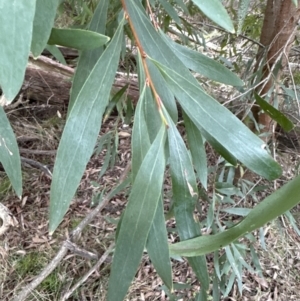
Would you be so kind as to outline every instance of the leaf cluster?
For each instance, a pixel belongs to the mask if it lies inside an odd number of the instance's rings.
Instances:
[[[238,76],[221,64],[205,55],[172,41],[163,29],[169,28],[170,21],[156,17],[156,11],[152,12],[151,7],[160,13],[161,8],[180,28],[183,18],[169,2],[160,0],[160,4],[127,0],[121,1],[122,9],[111,15],[109,11],[110,0],[100,1],[95,9],[87,29],[54,29],[53,25],[59,4],[58,0],[50,2],[43,0],[26,4],[5,2],[3,14],[10,16],[17,25],[13,28],[3,24],[0,36],[6,45],[0,51],[0,61],[7,73],[0,71],[0,81],[5,103],[10,103],[17,94],[22,84],[28,57],[31,51],[36,58],[47,45],[59,44],[79,49],[81,53],[73,80],[67,119],[57,152],[50,194],[49,230],[51,235],[60,224],[75,194],[87,164],[94,152],[97,142],[100,151],[105,144],[113,152],[107,155],[103,172],[113,162],[118,142],[110,133],[99,141],[98,137],[103,117],[117,104],[123,93],[111,98],[110,93],[120,59],[126,53],[128,36],[134,41],[140,92],[139,99],[135,110],[132,136],[131,187],[127,206],[119,222],[108,290],[107,300],[123,300],[137,269],[145,249],[169,293],[174,289],[170,257],[186,256],[202,286],[196,300],[209,300],[210,277],[205,255],[214,251],[215,271],[213,281],[215,301],[222,294],[227,295],[235,280],[242,292],[242,268],[253,270],[244,259],[246,251],[238,239],[252,232],[296,205],[299,201],[299,176],[251,209],[234,208],[230,213],[243,215],[239,222],[220,224],[216,213],[221,195],[228,201],[233,201],[232,194],[242,195],[240,191],[233,186],[231,181],[217,185],[212,197],[206,196],[210,208],[202,224],[194,216],[196,207],[201,215],[200,196],[207,194],[209,170],[206,155],[205,143],[210,144],[220,156],[228,170],[228,178],[232,178],[232,170],[239,163],[268,180],[273,180],[280,176],[281,168],[270,155],[264,142],[233,114],[205,91],[192,72],[198,73],[211,80],[241,88],[245,85]],[[22,196],[22,182],[20,162],[16,140],[4,110],[0,106],[0,159],[18,196]],[[210,19],[229,32],[236,31],[226,10],[219,0],[204,1],[194,0],[194,4]],[[169,244],[164,212],[164,180],[167,174],[172,181],[172,209],[180,242]],[[267,106],[263,99],[257,99],[274,119],[279,120],[290,128],[290,123],[275,108]],[[182,111],[187,141],[178,130],[178,103]],[[255,252],[250,248],[257,270],[260,268]],[[182,1],[175,2],[184,12],[189,10]],[[213,231],[211,235],[202,235],[203,226]],[[77,10],[85,2],[78,0],[73,8]],[[12,56],[10,49],[16,50]]]

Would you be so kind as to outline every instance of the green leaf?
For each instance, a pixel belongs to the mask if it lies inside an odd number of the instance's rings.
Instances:
[[[104,123],[111,114],[113,110],[118,104],[121,100],[128,88],[128,84],[127,84],[124,86],[118,91],[113,95],[113,97],[110,101],[105,111],[104,117],[103,120]]]
[[[135,179],[144,158],[150,146],[149,129],[150,127],[151,136],[153,141],[158,132],[156,127],[160,127],[162,123],[158,111],[154,109],[155,103],[150,88],[146,85],[144,72],[140,54],[139,52],[138,55],[139,81],[141,91],[135,114],[132,138],[132,173],[133,179]],[[160,199],[151,228],[149,233],[146,247],[150,258],[157,272],[167,287],[172,291],[172,273],[168,246],[167,233],[165,223],[162,198],[160,196]]]
[[[96,144],[95,150],[94,152],[97,157],[103,149],[105,145],[107,145],[106,146],[111,144],[112,137],[114,132],[110,131],[106,133],[99,138]]]
[[[239,250],[238,249],[235,244],[231,244],[231,247],[234,253],[234,255],[235,259],[239,261],[250,273],[255,273],[254,269],[244,260],[244,256],[246,259],[245,253],[241,254]]]
[[[199,130],[188,117],[186,114],[183,114],[185,127],[186,128],[188,144],[189,145],[193,161],[198,176],[204,188],[207,189],[207,162],[205,149],[205,145],[204,145],[201,133]]]
[[[241,0],[240,2],[239,0],[238,17],[238,25],[237,34],[238,36],[241,32],[244,22],[245,18],[246,18],[250,3],[250,0]]]
[[[51,45],[55,44],[80,50],[85,50],[94,49],[99,47],[105,44],[109,41],[109,37],[103,35],[89,30],[73,29],[64,29],[52,28],[51,34],[47,44]]]
[[[247,216],[252,209],[248,208],[225,208],[220,211],[228,213],[232,215],[245,216]]]
[[[173,121],[177,123],[178,117],[178,112],[176,102],[173,94],[168,87],[164,79],[154,64],[150,61],[147,62],[147,63],[151,77],[153,83],[157,92],[165,106]]]
[[[143,117],[145,120],[148,131],[147,137],[149,137],[151,143],[155,138],[160,128],[162,121],[157,108],[157,105],[150,88],[146,84],[144,67],[141,58],[139,51],[138,54],[138,65],[139,83],[139,87],[140,91],[145,91],[143,102]],[[154,71],[153,75],[155,76],[157,85],[156,90],[162,92],[165,100],[165,103],[172,117],[177,118],[177,107],[174,98],[173,94],[167,89],[165,89],[163,84],[164,80],[161,75],[158,71],[156,67],[152,65],[149,72]],[[143,144],[139,147],[143,148]]]
[[[215,203],[216,202],[214,202],[210,204],[208,210],[207,215],[207,219],[206,224],[208,229],[211,228],[212,225],[214,221]]]
[[[259,257],[254,248],[252,244],[250,244],[250,251],[252,260],[254,265],[256,269],[256,271],[261,278],[263,278],[261,265],[260,264]]]
[[[73,80],[71,91],[70,99],[68,109],[68,115],[84,83],[101,55],[103,51],[103,45],[95,49],[82,51],[80,55],[75,74]],[[93,15],[89,28],[89,30],[102,34],[104,34],[105,30],[109,0],[102,0],[104,1],[99,1],[98,5]]]
[[[299,237],[300,235],[300,231],[297,225],[297,223],[294,217],[291,213],[292,212],[288,211],[284,213],[286,214],[285,215],[289,221],[289,222],[294,230],[297,234]]]
[[[254,94],[256,101],[256,102],[265,113],[267,114],[281,126],[284,130],[288,132],[294,128],[294,124],[282,113],[275,108],[270,104],[262,98],[256,93]]]
[[[281,168],[266,151],[263,141],[255,135],[234,115],[228,110],[211,97],[204,92],[199,85],[191,82],[181,74],[155,61],[154,61],[161,71],[166,80],[182,107],[189,117],[200,130],[203,128],[221,145],[225,148],[235,157],[250,169],[268,179],[272,180],[281,175]]]
[[[209,142],[209,136],[216,142],[214,146],[216,145],[220,146],[235,157],[243,162],[246,166],[269,179],[273,179],[277,177],[281,174],[281,168],[267,153],[263,148],[264,146],[263,142],[257,137],[240,121],[230,112],[203,91],[196,80],[189,71],[176,56],[168,55],[172,53],[170,49],[159,34],[155,30],[143,11],[140,3],[129,0],[124,0],[126,4],[127,10],[132,23],[135,28],[140,42],[146,54],[167,66],[167,73],[172,74],[172,79],[168,79],[168,75],[163,73],[168,82],[169,86],[179,101],[184,110]],[[227,155],[226,160],[233,164],[232,160]],[[205,135],[205,130],[209,135]],[[165,99],[161,97],[163,102]],[[219,148],[219,151],[223,149]]]
[[[227,283],[226,284],[226,291],[224,287],[224,291],[222,292],[225,298],[227,297],[232,290],[234,283],[236,279],[236,274],[233,272],[232,272],[229,277],[229,279]]]
[[[185,14],[189,14],[189,11],[186,5],[183,0],[175,0],[175,1],[178,5],[183,11]]]
[[[214,272],[213,283],[212,293],[213,295],[213,301],[217,301],[221,300],[221,295],[220,291],[219,282],[217,277]]]
[[[172,277],[172,271],[170,259],[167,234],[164,215],[163,201],[161,197],[160,199],[150,231],[148,237],[146,246],[149,256],[154,267],[166,286],[172,291],[173,290]]]
[[[36,3],[36,7],[34,20],[33,25],[33,29],[31,45],[31,50],[34,57],[37,58],[42,52],[45,48],[51,32],[54,22],[56,15],[57,7],[58,9],[59,0],[38,0]]]
[[[213,147],[225,160],[234,166],[238,165],[237,164],[237,161],[235,157],[221,144],[207,131],[203,128],[201,128],[199,124],[197,125],[202,134],[205,138]]]
[[[232,184],[224,182],[216,182],[215,185],[216,190],[220,193],[226,195],[230,196],[235,195],[243,197],[243,194],[241,194],[240,189],[235,186]]]
[[[123,300],[130,284],[135,274],[143,253],[146,242],[155,214],[161,195],[161,191],[163,182],[165,165],[164,147],[166,127],[162,126],[157,136],[146,155],[139,170],[133,185],[127,206],[123,216],[122,221],[117,240],[116,247],[111,270],[111,275],[109,280],[109,284],[107,300],[112,301]]]
[[[161,30],[160,34],[169,45],[174,53],[182,62],[186,67],[206,77],[215,81],[234,86],[243,86],[244,84],[242,80],[235,74],[225,67],[225,66],[201,53],[190,49],[177,43],[164,34]]]
[[[147,125],[145,119],[143,108],[143,104],[145,99],[146,90],[150,88],[145,85],[144,84],[144,88],[141,92],[139,100],[136,109],[132,134],[132,170],[133,180],[136,178],[142,162],[144,158],[150,147],[150,141],[148,133]]]
[[[207,295],[204,290],[201,290],[200,293],[198,293],[195,299],[195,301],[207,301],[208,299],[207,300]]]
[[[62,53],[58,47],[54,45],[49,45],[47,44],[45,48],[46,50],[50,52],[51,56],[52,54],[56,60],[65,65],[67,65],[67,64],[64,57]]]
[[[134,2],[131,0],[125,0],[126,6],[132,22],[144,50],[147,54],[156,55],[164,57],[166,53],[170,53],[170,50],[167,46],[167,51],[165,51],[165,43],[160,36],[155,30],[149,20],[146,16],[143,8],[139,2]],[[177,112],[176,103],[173,95],[170,91],[160,73],[157,69],[152,63],[153,62],[148,61],[148,66],[151,78],[160,97],[172,118],[175,122],[177,119]],[[179,64],[181,62],[178,60]]]
[[[168,136],[170,157],[170,164],[172,183],[172,188],[174,204],[174,213],[176,221],[176,227],[178,230],[181,241],[200,235],[200,229],[199,224],[196,223],[194,219],[194,213],[195,205],[198,194],[196,179],[190,157],[181,136],[175,126],[172,120],[167,115],[169,126]],[[199,257],[189,258],[189,262],[201,283],[203,289],[206,291],[209,285],[209,281],[205,257]]]
[[[30,47],[32,36],[32,28],[36,4],[35,0],[24,1],[14,0],[8,1],[0,1],[0,9],[1,13],[0,24],[0,38],[1,42],[0,53],[0,85],[4,95],[7,104],[11,103],[18,93],[22,85],[30,51]]]
[[[149,87],[146,91],[145,100],[143,108],[145,121],[147,126],[149,135],[150,141],[153,141],[156,136],[159,129],[162,121],[160,116],[158,110],[156,102],[153,97],[153,95],[150,88]],[[171,97],[174,99],[173,95]]]
[[[114,196],[118,194],[122,191],[128,186],[131,184],[131,178],[129,177],[127,177],[124,181],[119,184],[111,191],[110,192],[107,198],[110,199],[114,197]]]
[[[151,141],[149,137],[149,131],[146,120],[144,112],[145,107],[145,103],[150,97],[150,101],[154,101],[149,87],[146,83],[146,77],[145,73],[141,59],[140,52],[138,52],[138,65],[139,83],[140,95],[135,112],[134,119],[134,123],[132,133],[132,168],[131,166],[133,182],[139,170],[143,160],[150,147],[151,143],[154,139]],[[157,126],[161,127],[161,120]],[[155,139],[158,132],[156,132]]]
[[[165,10],[168,14],[177,24],[177,25],[181,26],[181,21],[176,11],[173,7],[168,1],[164,0],[159,0],[159,1]]]
[[[228,14],[221,1],[219,0],[201,1],[203,0],[193,0],[194,4],[198,6],[203,13],[209,18],[217,24],[225,29],[230,32],[233,33],[235,32],[233,24]]]
[[[76,99],[73,107],[67,120],[57,152],[57,156],[54,168],[50,197],[50,220],[49,225],[50,233],[54,231],[62,220],[76,191],[85,168],[92,154],[99,132],[103,113],[108,103],[110,90],[113,83],[118,64],[122,44],[124,19],[120,24],[112,40],[96,64],[90,75],[87,79]]]
[[[22,192],[22,183],[21,164],[18,146],[14,133],[12,129],[9,121],[7,118],[2,106],[0,106],[0,161],[9,178],[16,193],[19,198],[21,198]]]
[[[213,256],[214,272],[216,277],[220,280],[221,280],[220,264],[221,262],[220,263],[219,252],[217,251],[215,251]]]
[[[174,244],[170,246],[170,255],[193,256],[207,254],[220,249],[233,242],[240,237],[245,235],[250,232],[263,226],[268,222],[281,215],[292,208],[300,202],[300,195],[299,190],[300,180],[300,176],[298,176],[292,180],[254,207],[246,217],[242,221],[231,228],[220,233],[209,235],[199,237],[182,242]]]
[[[237,278],[240,279],[241,279],[241,276],[237,267],[237,258],[234,258],[230,248],[231,247],[227,246],[226,245],[225,250],[227,258],[227,259],[229,262],[233,270],[236,275]]]

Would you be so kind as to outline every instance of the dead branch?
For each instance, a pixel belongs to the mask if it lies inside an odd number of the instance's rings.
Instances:
[[[73,68],[64,65],[45,56],[40,56],[36,59],[30,58],[26,70],[24,83],[22,88],[22,92],[27,99],[45,103],[48,105],[68,105],[71,86],[71,81],[75,71]],[[138,100],[139,94],[136,76],[126,77],[128,76],[118,74],[115,79],[113,89],[117,91],[128,84],[128,87],[126,93],[135,102]]]
[[[43,155],[47,155],[51,156],[52,155],[56,155],[57,150],[45,150],[33,149],[19,148],[20,153],[25,154]],[[18,139],[17,139],[18,141],[20,140]]]
[[[44,165],[41,163],[37,161],[23,157],[21,155],[21,163],[23,164],[27,164],[31,166],[41,170],[51,178],[52,178],[52,173],[46,165]]]
[[[114,247],[114,245],[116,244],[112,243],[107,250],[101,257],[98,261],[82,278],[67,292],[61,297],[60,301],[64,301],[68,299],[74,292],[74,291],[82,285],[96,270],[100,268],[100,266],[101,266],[112,251]]]
[[[95,260],[99,259],[99,254],[90,252],[81,248],[76,244],[75,243],[70,241],[71,240],[66,240],[67,246],[68,244],[68,249],[73,253],[82,257],[86,258],[90,260]]]

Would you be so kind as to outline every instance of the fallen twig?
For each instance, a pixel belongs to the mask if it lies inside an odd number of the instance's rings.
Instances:
[[[44,165],[41,163],[37,161],[23,157],[21,157],[21,161],[23,164],[26,163],[32,166],[41,170],[51,178],[52,178],[52,173],[46,165]]]
[[[88,259],[93,260],[98,260],[99,256],[96,252],[96,254],[83,249],[78,246],[74,243],[69,240],[66,240],[67,246],[69,250],[75,254]]]
[[[56,155],[57,151],[55,150],[47,150],[31,149],[23,148],[19,148],[20,153],[26,154],[43,155]]]
[[[101,257],[98,261],[82,278],[67,292],[61,297],[60,301],[64,301],[68,299],[74,292],[77,288],[81,286],[97,269],[99,269],[102,264],[106,259],[109,255],[113,249],[115,244],[113,243],[112,243],[107,250]]]

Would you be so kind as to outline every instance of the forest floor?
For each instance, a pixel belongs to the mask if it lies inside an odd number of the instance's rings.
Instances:
[[[103,176],[98,177],[104,167],[107,150],[103,150],[91,158],[71,206],[59,228],[51,238],[48,234],[48,216],[51,175],[23,160],[23,182],[24,192],[21,200],[16,197],[4,172],[0,170],[0,200],[11,212],[18,222],[18,226],[12,227],[1,237],[0,248],[0,300],[12,300],[24,286],[28,285],[56,255],[62,244],[69,234],[94,207],[97,200],[102,192],[109,192],[116,186],[130,160],[131,152],[131,125],[125,126],[114,118],[110,118],[102,125],[101,136],[111,131],[118,131],[119,141],[116,156],[116,164],[112,167],[108,167]],[[30,294],[27,300],[105,300],[112,253],[107,255],[102,265],[83,282],[68,299],[64,297],[72,288],[97,262],[100,257],[112,246],[115,235],[116,225],[127,202],[128,188],[114,196],[101,212],[82,232],[75,248],[84,252],[69,251],[53,272]],[[255,232],[256,241],[252,243],[259,257],[262,273],[243,272],[243,295],[240,294],[236,284],[234,284],[229,296],[219,300],[246,300],[273,301],[300,300],[300,238],[285,216],[264,227],[263,232]],[[57,112],[46,106],[30,103],[7,112],[17,137],[22,157],[41,163],[51,171],[54,163],[55,155],[64,122]],[[172,259],[175,288],[173,295],[169,296],[160,279],[157,275],[146,253],[132,284],[126,300],[138,301],[147,300],[192,300],[201,286],[185,260],[177,261]],[[272,186],[279,187],[296,172],[293,168],[299,160],[297,151],[291,150],[283,155],[278,156],[285,170],[285,175],[274,184],[267,183],[268,189],[258,197],[258,201],[271,192]],[[215,166],[219,157],[208,147],[209,167]],[[211,273],[214,269],[212,256],[207,254],[208,269]],[[296,207],[293,211],[297,223],[300,227],[300,218]],[[168,225],[170,229],[175,228],[172,218]],[[169,180],[165,180],[166,191],[170,188]],[[87,251],[92,255],[87,257]],[[60,108],[63,115],[64,108]],[[255,181],[262,181],[256,177]],[[171,230],[170,241],[173,235]],[[251,259],[248,255],[247,261]]]
[[[118,147],[114,150],[112,139],[110,151],[115,155],[115,163],[112,167],[108,165],[107,157],[108,149],[104,149],[93,156],[88,164],[75,197],[64,219],[52,237],[48,235],[49,204],[51,176],[46,170],[52,171],[56,153],[65,120],[66,108],[32,101],[6,111],[16,135],[22,158],[23,192],[22,199],[17,198],[4,171],[0,166],[0,200],[10,211],[18,223],[0,237],[0,301],[14,300],[22,290],[32,283],[56,256],[73,229],[96,207],[102,193],[107,194],[119,184],[120,178],[124,177],[131,157],[131,134],[132,124],[126,125],[112,117],[103,124],[99,138],[108,133],[118,133]],[[51,273],[31,292],[26,300],[53,301],[73,300],[80,301],[105,301],[110,269],[113,253],[108,251],[113,248],[117,224],[123,211],[126,207],[130,186],[115,194],[97,216],[84,228],[76,242]],[[300,204],[291,211],[295,219],[294,226],[286,216],[282,216],[254,233],[254,240],[240,239],[240,243],[248,250],[253,247],[254,253],[247,252],[245,260],[256,272],[244,270],[242,278],[243,290],[241,295],[235,281],[227,298],[220,297],[218,301],[275,301],[300,300],[300,233],[296,226],[300,227]],[[174,292],[169,294],[145,253],[125,300],[133,301],[178,300],[184,301],[193,300],[200,287],[199,282],[185,259],[179,260],[172,259]],[[296,139],[283,137],[276,152],[276,160],[282,165],[284,172],[281,178],[271,183],[250,174],[236,185],[246,183],[248,188],[243,203],[248,208],[255,205],[296,175],[299,174],[300,152],[298,132],[294,132]],[[219,170],[219,156],[207,145],[207,151],[209,170]],[[232,97],[224,87],[216,86],[215,96],[222,104]],[[171,217],[168,226],[170,244],[176,239],[175,223]],[[255,58],[256,50],[245,46],[248,52],[241,55],[243,60]],[[214,269],[213,254],[206,255],[208,270],[212,276]],[[212,37],[210,42],[219,46],[223,41],[222,33]],[[207,202],[198,199],[204,213],[208,211]],[[165,191],[170,192],[170,179],[165,179]],[[166,192],[166,213],[171,194]],[[64,15],[62,19],[67,23],[74,22]],[[252,193],[258,186],[266,188],[259,191]],[[209,189],[207,193],[208,197],[212,197],[213,191]],[[103,262],[98,268],[94,268],[102,258]],[[214,177],[210,177],[210,186],[213,186]],[[75,287],[80,284],[68,298],[66,297]],[[227,219],[229,215],[223,214],[220,219]],[[230,50],[235,54],[239,47]],[[220,256],[225,253],[223,249],[219,251]],[[229,279],[231,269],[227,271]],[[299,57],[298,52],[292,57]],[[214,289],[211,285],[209,294]],[[256,269],[260,264],[261,270]],[[226,59],[226,64],[231,62]]]

